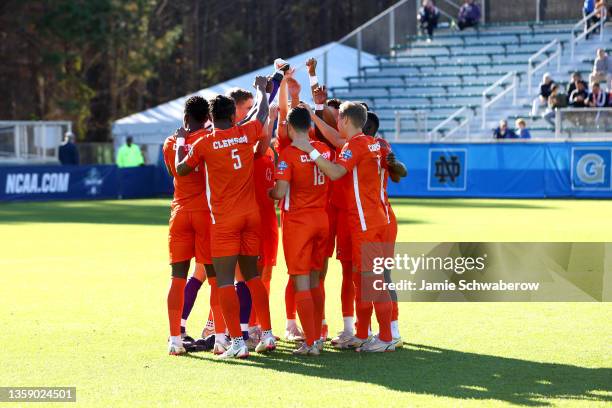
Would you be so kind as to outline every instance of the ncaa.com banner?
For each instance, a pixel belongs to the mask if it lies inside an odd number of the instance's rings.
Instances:
[[[390,244],[370,243],[362,245],[361,271],[373,271],[362,276],[361,289],[364,300],[373,301],[384,299],[388,294],[400,301],[441,301],[445,302],[468,301],[543,301],[547,302],[568,301],[592,302],[612,300],[612,243],[566,242],[542,243],[462,242],[458,243],[398,243],[394,246]]]

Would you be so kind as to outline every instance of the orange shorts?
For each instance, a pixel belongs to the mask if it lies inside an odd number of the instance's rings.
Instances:
[[[323,210],[314,210],[310,211],[302,211],[295,213],[285,213],[283,219],[283,248],[289,275],[303,275],[308,274],[313,270],[318,271],[322,270],[324,263],[329,232],[328,220]]]
[[[362,231],[352,232],[351,238],[352,252],[352,258],[353,270],[357,272],[369,272],[373,271],[374,262],[374,258],[382,258],[386,256],[386,250],[388,235],[389,237],[388,224],[374,228],[370,228],[366,231]]]
[[[336,244],[336,258],[341,261],[352,261],[352,247],[351,238],[352,234],[349,227],[348,216],[348,212],[345,210],[339,210],[337,219]]]
[[[260,211],[261,223],[261,227],[259,231],[260,246],[258,264],[266,266],[275,266],[277,258],[279,236],[278,227],[278,222],[276,217],[276,213],[268,215],[264,215],[264,213]]]
[[[168,234],[170,264],[174,263],[186,261],[195,257],[197,263],[211,264],[211,220],[209,211],[176,211],[171,214],[169,225],[169,236]]]
[[[215,223],[211,225],[211,254],[213,258],[238,255],[259,256],[259,231],[260,227],[259,212],[257,210],[238,216],[227,217],[224,219],[217,218]]]
[[[326,208],[326,212],[327,214],[329,227],[328,240],[326,247],[325,257],[328,258],[332,257],[334,252],[337,227],[339,208],[333,205],[334,204],[329,203]]]

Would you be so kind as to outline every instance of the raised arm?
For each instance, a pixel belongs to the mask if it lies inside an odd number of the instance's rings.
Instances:
[[[274,104],[270,105],[269,114],[266,125],[263,128],[262,133],[262,137],[257,146],[256,154],[261,156],[265,155],[267,150],[270,145],[274,128],[274,125],[276,118],[278,110],[278,106]]]
[[[299,104],[308,110],[313,121],[315,125],[319,130],[324,138],[335,147],[342,147],[345,143],[345,139],[341,137],[338,131],[334,128],[326,123],[321,117],[317,116],[308,104]]]
[[[268,116],[269,108],[269,104],[266,95],[267,78],[264,76],[256,76],[254,86],[256,90],[257,108],[255,113],[255,117],[261,124],[265,126],[266,120]]]

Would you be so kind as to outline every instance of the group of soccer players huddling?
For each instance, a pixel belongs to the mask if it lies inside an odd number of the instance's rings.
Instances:
[[[294,70],[283,59],[276,59],[274,75],[255,77],[255,96],[243,89],[236,89],[208,100],[194,95],[185,102],[183,127],[166,139],[163,149],[165,163],[174,180],[174,194],[169,225],[169,250],[172,278],[167,300],[170,329],[169,354],[180,355],[191,349],[210,349],[221,358],[246,358],[250,349],[260,353],[274,350],[278,339],[272,332],[269,302],[270,283],[279,241],[276,205],[280,208],[283,249],[289,276],[285,291],[287,322],[285,339],[297,343],[294,353],[300,355],[319,355],[328,339],[328,330],[325,318],[325,280],[329,258],[335,253],[342,266],[342,284],[341,297],[344,328],[331,342],[333,347],[368,352],[392,351],[403,345],[398,326],[398,308],[395,292],[367,290],[377,280],[389,280],[389,274],[375,275],[370,262],[395,244],[397,223],[387,196],[388,178],[396,182],[406,175],[406,168],[394,155],[388,143],[377,135],[379,120],[363,103],[328,99],[327,89],[318,83],[315,58],[306,61],[315,109],[300,101],[300,86],[294,78]],[[200,340],[195,340],[186,334],[185,325],[204,280],[210,283],[210,314]],[[374,310],[380,333],[372,335],[370,319]],[[195,270],[187,282],[191,258],[195,258]],[[270,104],[278,97],[278,104]]]

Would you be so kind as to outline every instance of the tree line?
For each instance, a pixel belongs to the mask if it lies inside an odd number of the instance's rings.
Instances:
[[[94,0],[6,0],[0,3],[0,52],[3,62],[0,66],[0,88],[4,92],[0,102],[0,120],[72,120],[79,141],[108,142],[111,137],[110,127],[113,120],[176,98],[271,63],[275,57],[288,57],[337,39],[393,4],[392,0]]]

